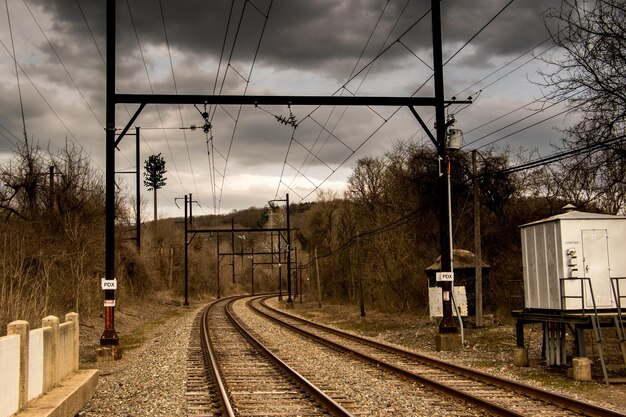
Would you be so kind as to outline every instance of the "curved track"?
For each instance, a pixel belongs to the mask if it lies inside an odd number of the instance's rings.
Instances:
[[[202,343],[206,351],[217,393],[222,402],[222,414],[230,416],[242,415],[259,416],[277,415],[290,416],[302,415],[313,416],[351,416],[349,412],[299,375],[267,350],[252,336],[245,330],[233,315],[231,305],[237,298],[216,301],[209,305],[202,314]]]
[[[626,414],[599,407],[524,384],[444,362],[425,356],[343,332],[288,314],[270,307],[265,303],[266,297],[261,301],[259,297],[248,302],[249,306],[262,316],[331,348],[355,356],[373,365],[447,394],[461,401],[468,402],[493,415],[512,416],[534,416],[539,415],[562,416],[584,415],[589,416],[626,416]]]

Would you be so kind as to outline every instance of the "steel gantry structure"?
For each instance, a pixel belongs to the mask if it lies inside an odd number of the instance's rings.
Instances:
[[[106,19],[106,120],[105,145],[106,149],[105,182],[105,278],[103,282],[105,311],[105,327],[99,343],[104,346],[116,346],[120,343],[114,326],[115,285],[105,286],[104,282],[115,282],[115,151],[117,146],[131,127],[146,105],[154,104],[258,105],[323,106],[387,106],[409,108],[434,143],[441,161],[448,161],[446,134],[445,107],[450,104],[470,103],[472,101],[445,101],[444,96],[440,0],[431,0],[434,83],[435,97],[313,96],[217,95],[120,94],[116,92],[116,0],[107,0]],[[439,188],[441,195],[439,204],[440,220],[440,247],[442,272],[452,272],[451,247],[451,237],[448,231],[450,222],[449,203],[449,183],[445,174],[440,171],[439,180]],[[440,325],[440,334],[458,332],[452,316],[452,303],[451,299],[452,282],[443,282],[442,300],[444,316]],[[116,138],[116,128],[115,109],[117,104],[137,104],[138,108]],[[432,134],[415,109],[415,107],[434,107],[436,119],[436,133]]]

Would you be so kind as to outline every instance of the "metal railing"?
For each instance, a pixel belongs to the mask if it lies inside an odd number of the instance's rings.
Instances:
[[[622,304],[622,299],[626,299],[626,295],[621,295],[621,287],[620,285],[622,281],[626,281],[626,277],[611,277],[610,280],[614,299],[616,303],[617,313],[617,318],[619,334],[621,341],[626,339],[624,332],[624,325],[621,306]]]

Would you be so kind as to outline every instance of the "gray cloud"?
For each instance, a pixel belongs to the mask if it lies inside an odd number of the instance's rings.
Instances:
[[[401,16],[406,0],[314,0],[302,1],[274,0],[247,93],[252,94],[330,94],[344,84],[354,68],[360,69],[430,9],[429,0],[411,0]],[[217,74],[231,1],[161,0],[179,94],[212,93],[216,78],[219,91],[239,20],[243,16],[222,94],[243,94],[270,0],[235,1],[221,71]],[[313,108],[292,108],[300,124],[295,132],[295,140],[317,153],[323,163],[294,141],[286,161],[297,168],[310,166],[307,173],[315,182],[324,178],[368,139],[352,160],[370,153],[379,154],[392,147],[393,141],[406,140],[418,131],[418,124],[405,108],[392,117],[393,109],[356,109],[349,109],[334,128],[343,109],[336,109],[326,125],[345,145],[320,128],[333,109],[325,106],[306,118]],[[98,118],[104,122],[105,74],[102,55],[105,51],[105,0],[28,0],[29,5],[73,79]],[[159,152],[167,159],[169,180],[163,207],[177,195],[198,190],[203,201],[210,201],[209,160],[206,138],[202,132],[178,129],[204,123],[196,109],[190,106],[159,106],[160,118],[155,105],[149,105],[135,123],[143,128],[142,159]],[[18,60],[71,133],[99,165],[103,166],[103,131],[27,12],[15,5],[11,10],[16,26]],[[149,93],[150,89],[138,44],[138,36],[154,92],[174,94],[174,86],[158,0],[119,0],[117,15],[117,87],[120,92]],[[548,37],[541,18],[542,11],[559,1],[530,0],[515,2],[446,67],[446,93],[454,94]],[[242,109],[229,158],[227,177],[246,178],[265,176],[272,184],[268,187],[255,185],[255,190],[276,190],[293,129],[277,122],[273,115],[289,115],[286,105],[263,109],[250,107]],[[432,65],[430,14],[402,38],[404,46],[396,42],[376,63],[347,86],[362,95],[411,95],[432,73],[413,53]],[[449,57],[504,5],[506,0],[442,1],[444,58]],[[527,84],[522,74],[535,72],[534,67],[522,68],[513,86],[508,78],[485,92],[479,101],[459,116],[466,130],[495,117],[514,104],[510,98],[526,88],[537,97],[536,88]],[[29,135],[42,142],[61,147],[69,133],[25,79],[21,77]],[[21,131],[14,70],[9,55],[0,50],[0,125],[19,136]],[[238,106],[217,109],[213,123],[215,169],[222,173],[232,136]],[[246,207],[274,197],[240,190],[247,187],[240,183],[237,190],[224,189],[224,208]],[[539,133],[512,138],[510,142],[540,146],[547,135],[555,136],[548,125]],[[119,166],[131,166],[135,158],[131,138],[124,142],[117,157]],[[137,106],[117,106],[117,127],[123,127]],[[361,52],[384,7],[385,11],[365,51]],[[0,135],[0,154],[11,149],[11,143]],[[432,83],[426,83],[419,95],[433,95]],[[0,38],[7,45],[8,29],[0,29]],[[419,109],[427,120],[432,113],[431,109]],[[336,179],[341,182],[346,170],[340,169]],[[293,168],[285,167],[286,178],[293,174]],[[190,182],[192,169],[196,178]]]

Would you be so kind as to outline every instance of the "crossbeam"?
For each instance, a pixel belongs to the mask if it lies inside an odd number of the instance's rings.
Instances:
[[[399,97],[377,96],[291,96],[265,95],[195,95],[191,94],[183,95],[161,94],[114,94],[113,102],[120,104],[197,104],[220,105],[291,105],[298,106],[303,105],[318,106],[392,106],[396,107],[413,106],[435,106],[435,97]],[[466,101],[450,101],[449,104],[456,103],[461,104],[470,103]]]

